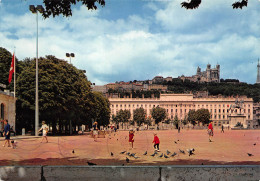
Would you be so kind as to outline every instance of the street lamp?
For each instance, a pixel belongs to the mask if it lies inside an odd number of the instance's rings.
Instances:
[[[37,31],[36,42],[36,85],[35,102],[35,136],[38,136],[39,118],[39,106],[38,101],[39,103],[38,98],[38,12],[41,13],[43,13],[44,9],[41,5],[33,6],[35,5],[31,5],[30,4],[29,9],[33,14],[36,14],[36,27]]]
[[[70,59],[70,65],[71,63],[71,57],[74,58],[75,56],[75,54],[73,53],[66,53],[66,57],[69,57]]]

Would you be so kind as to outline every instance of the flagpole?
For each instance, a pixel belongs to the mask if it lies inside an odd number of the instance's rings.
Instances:
[[[14,98],[16,98],[16,65],[15,52],[15,46],[14,48]]]

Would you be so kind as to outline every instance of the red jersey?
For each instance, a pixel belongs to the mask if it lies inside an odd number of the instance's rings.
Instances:
[[[213,130],[213,127],[211,122],[208,127],[208,129]]]
[[[154,136],[153,144],[154,143],[155,144],[159,144],[160,142],[158,137],[156,136]]]

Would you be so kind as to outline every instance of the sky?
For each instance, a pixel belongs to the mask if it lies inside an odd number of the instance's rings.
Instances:
[[[249,0],[248,7],[233,10],[231,5],[238,0],[203,0],[199,8],[194,10],[187,10],[179,4],[185,0],[106,0],[105,8],[98,6],[98,10],[89,10],[80,3],[72,7],[73,16],[67,18],[62,16],[45,19],[39,15],[38,19],[39,27],[39,56],[52,55],[69,62],[69,58],[65,57],[65,53],[74,53],[76,57],[71,59],[71,63],[79,69],[86,70],[86,74],[89,80],[97,85],[102,85],[116,81],[147,80],[159,75],[165,77],[177,77],[183,75],[188,76],[195,75],[198,65],[204,72],[208,63],[214,68],[216,64],[220,64],[220,78],[227,79],[235,79],[252,84],[256,83],[257,71],[257,62],[260,57],[260,0]],[[11,52],[15,50],[17,59],[22,60],[27,57],[36,58],[36,15],[29,12],[29,5],[43,4],[41,0],[0,0],[0,46]]]

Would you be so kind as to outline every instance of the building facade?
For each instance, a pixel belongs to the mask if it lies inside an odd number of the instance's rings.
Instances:
[[[241,97],[236,98],[232,97],[224,97],[220,96],[216,97],[208,97],[204,98],[196,97],[192,94],[161,94],[160,98],[109,98],[110,103],[111,115],[116,115],[120,109],[126,110],[124,109],[130,110],[131,114],[131,120],[133,117],[133,111],[138,108],[143,107],[145,110],[148,117],[151,116],[151,108],[158,106],[165,108],[167,113],[167,117],[172,120],[176,115],[180,121],[186,118],[190,110],[197,110],[203,108],[208,109],[211,115],[211,119],[215,126],[219,127],[223,125],[229,125],[230,121],[231,109],[232,105],[235,105],[236,101],[243,101],[244,105],[244,110],[243,115],[245,115],[246,124],[250,127],[252,126],[253,116],[253,98]]]
[[[8,120],[11,127],[13,126],[14,131],[15,129],[15,112],[16,114],[15,107],[15,99],[13,95],[8,91],[2,92],[4,91],[0,91],[0,124],[0,130],[2,131],[4,127],[4,125],[3,120],[7,119]]]

